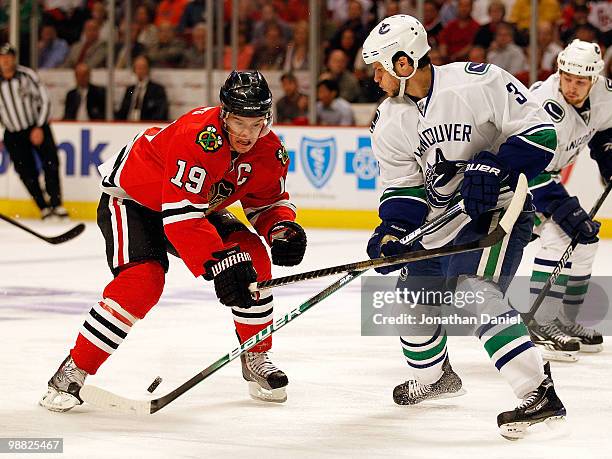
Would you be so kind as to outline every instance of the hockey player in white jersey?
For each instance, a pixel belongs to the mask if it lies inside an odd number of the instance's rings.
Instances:
[[[597,161],[603,179],[608,182],[612,175],[612,81],[600,76],[604,66],[599,45],[576,39],[558,55],[558,71],[543,82],[535,83],[531,90],[555,123],[559,135],[556,155],[544,172],[529,182],[537,212],[536,231],[540,235],[541,247],[536,256],[531,279],[531,291],[535,298],[561,258],[572,237],[577,235],[579,243],[565,267],[535,315],[535,321],[528,324],[533,341],[542,347],[545,358],[553,360],[577,361],[579,352],[600,352],[603,347],[603,336],[594,329],[586,328],[575,321],[584,301],[598,244],[599,223],[593,221],[575,196],[570,196],[560,181],[560,171],[575,161],[579,153],[588,145],[591,157]]]
[[[502,69],[489,64],[455,63],[438,67],[429,63],[427,36],[422,24],[410,15],[395,15],[384,20],[374,28],[363,45],[363,61],[374,66],[374,80],[390,97],[380,105],[371,128],[373,150],[379,162],[384,189],[379,210],[381,222],[370,239],[367,250],[370,257],[389,256],[409,250],[397,240],[463,198],[466,212],[438,232],[426,236],[416,246],[428,248],[480,239],[495,225],[500,213],[510,200],[519,173],[534,179],[553,158],[556,145],[556,132],[548,116],[520,82]],[[518,267],[524,247],[530,240],[534,215],[531,203],[527,202],[510,235],[490,249],[443,257],[380,270],[383,274],[402,268],[397,288],[413,290],[484,292],[486,300],[479,312],[495,317],[516,318],[511,325],[482,324],[470,331],[481,341],[495,366],[522,401],[517,408],[499,415],[498,420],[502,436],[520,438],[530,424],[565,417],[565,408],[555,392],[549,370],[531,341],[527,329],[504,298],[504,294]],[[463,392],[461,379],[452,369],[447,351],[446,331],[441,325],[411,325],[408,333],[400,338],[403,352],[414,378],[396,387],[393,392],[394,401],[401,405],[411,405],[425,400],[459,395]],[[417,314],[439,315],[441,303],[413,304]]]

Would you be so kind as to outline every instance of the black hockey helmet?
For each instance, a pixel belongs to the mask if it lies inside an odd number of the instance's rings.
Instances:
[[[271,119],[272,109],[272,95],[264,76],[258,71],[239,71],[233,70],[220,90],[220,98],[222,106],[223,115],[234,114],[239,116],[254,117],[265,116]]]

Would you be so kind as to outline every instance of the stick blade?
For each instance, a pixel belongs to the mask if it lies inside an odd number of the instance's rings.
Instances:
[[[116,411],[130,414],[143,415],[147,415],[151,414],[151,401],[147,400],[135,400],[123,397],[95,386],[88,385],[84,385],[79,392],[80,397],[86,402],[101,409]]]
[[[66,242],[73,239],[79,235],[84,231],[86,227],[83,223],[79,223],[79,224],[64,233],[54,237],[48,237],[44,239],[51,244],[58,244]]]
[[[520,174],[518,179],[516,188],[514,192],[514,195],[510,204],[503,216],[499,222],[499,226],[501,226],[507,234],[509,234],[522,211],[528,192],[528,183],[525,174]]]

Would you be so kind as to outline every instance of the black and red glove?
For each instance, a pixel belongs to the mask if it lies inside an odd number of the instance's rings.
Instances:
[[[292,221],[285,221],[275,224],[269,231],[269,239],[271,248],[272,264],[280,266],[293,266],[299,264],[303,259],[307,244],[307,237],[302,227],[298,224]]]
[[[207,261],[204,266],[205,268],[204,278],[207,280],[214,280],[215,290],[217,296],[222,304],[226,306],[233,307],[248,308],[254,304],[254,299],[249,289],[249,285],[257,280],[257,274],[254,268],[250,254],[246,252],[242,252],[237,245],[228,249],[212,253],[214,259]]]

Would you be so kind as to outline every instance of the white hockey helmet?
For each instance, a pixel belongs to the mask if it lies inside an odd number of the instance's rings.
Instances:
[[[403,83],[414,75],[418,66],[418,62],[430,49],[425,28],[417,19],[409,15],[399,14],[387,18],[380,22],[369,34],[363,45],[362,56],[366,64],[372,64],[379,61],[386,71],[396,78],[400,79]],[[411,75],[407,77],[400,77],[394,72],[392,60],[396,53],[404,51],[412,60],[414,69]]]
[[[557,58],[558,70],[574,75],[591,77],[594,81],[600,74],[604,67],[604,62],[601,55],[601,51],[598,44],[574,39],[565,49],[560,52]]]

